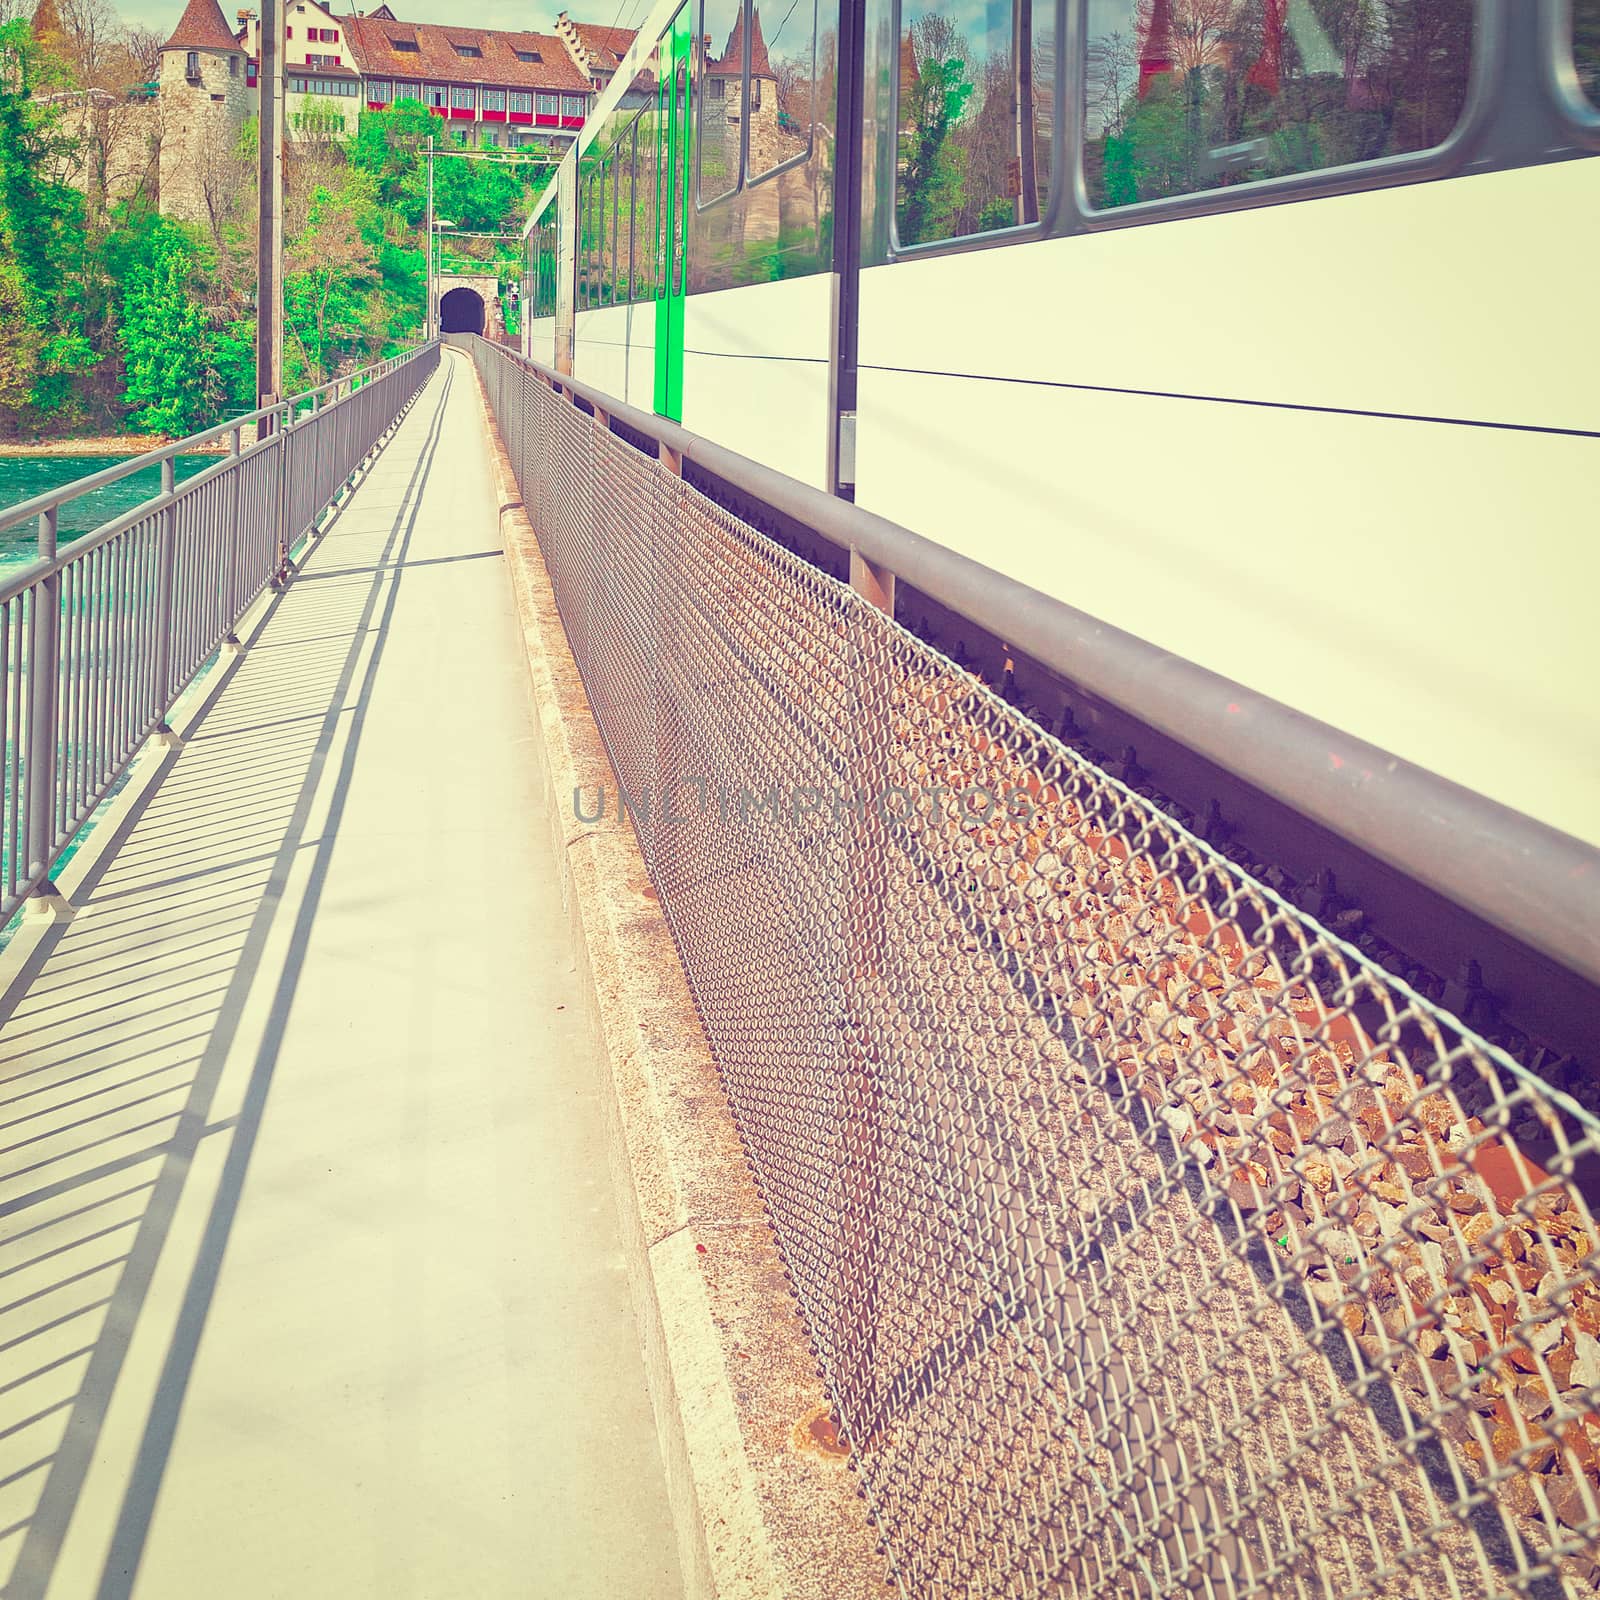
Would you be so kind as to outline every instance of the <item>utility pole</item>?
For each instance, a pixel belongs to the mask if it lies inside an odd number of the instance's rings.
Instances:
[[[266,406],[283,397],[283,155],[285,27],[284,0],[263,0],[260,25],[257,314],[256,358],[258,406]]]
[[[425,321],[425,339],[431,340],[435,335],[434,285],[433,280],[434,268],[433,158],[434,140],[431,134],[427,141],[427,168],[426,239],[427,260],[426,279],[427,306]]]

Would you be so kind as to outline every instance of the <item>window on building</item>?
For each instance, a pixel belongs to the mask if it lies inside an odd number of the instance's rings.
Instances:
[[[492,126],[483,128],[482,137],[484,145],[491,147],[498,147],[501,143],[501,130]]]
[[[585,97],[581,95],[563,95],[562,100],[562,115],[566,118],[581,118],[585,116]]]
[[[560,97],[552,93],[538,93],[537,98],[537,115],[551,117],[558,117],[560,113]]]
[[[292,76],[288,80],[288,91],[294,93],[306,93],[306,79]]]
[[[542,55],[536,50],[519,50],[515,52],[518,60],[527,63],[537,63],[542,61]]]
[[[394,87],[392,82],[388,80],[369,80],[367,86],[367,98],[370,103],[383,104],[393,103],[394,95]]]
[[[388,42],[392,51],[399,53],[420,53],[420,47],[416,39],[400,39],[390,38]]]
[[[482,107],[484,111],[504,112],[506,108],[506,91],[499,89],[485,88],[482,92]]]
[[[714,101],[719,101],[725,98],[726,79],[718,77],[710,80],[707,86],[709,98]]]
[[[531,92],[524,92],[512,91],[509,95],[509,110],[513,113],[529,114],[533,109],[533,96]]]
[[[1050,189],[1052,158],[1049,111],[1054,75],[1053,10],[1035,0],[1015,0],[988,9],[974,26],[954,0],[913,0],[902,14],[897,83],[899,142],[896,182],[896,228],[899,245],[908,246],[968,237],[1038,221]],[[1020,76],[1016,70],[1015,36],[1028,41],[1022,58],[1031,70]]]
[[[286,39],[293,39],[293,27],[286,27],[285,32]]]
[[[191,79],[199,79],[200,75],[199,53],[195,51],[188,51],[186,55],[186,76]]]
[[[1473,0],[1429,0],[1425,44],[1413,28],[1374,28],[1364,6],[1315,6],[1292,0],[1244,0],[1220,13],[1198,0],[1170,0],[1166,7],[1146,8],[1134,0],[1090,0],[1088,72],[1083,110],[1085,178],[1093,205],[1105,209],[1426,150],[1441,143],[1455,127],[1465,104],[1473,46]]]
[[[458,56],[466,58],[482,58],[482,49],[476,45],[466,45],[457,43],[453,46]]]
[[[452,109],[470,110],[474,108],[475,102],[475,92],[473,88],[465,86],[456,86],[451,89],[450,102]]]
[[[447,91],[445,87],[431,84],[425,87],[425,103],[429,106],[435,108],[444,108],[447,104]]]
[[[1572,0],[1571,17],[1571,42],[1573,63],[1581,91],[1596,109],[1600,109],[1600,0]]]
[[[229,65],[230,77],[238,78],[239,73],[239,58],[231,54],[228,59]]]

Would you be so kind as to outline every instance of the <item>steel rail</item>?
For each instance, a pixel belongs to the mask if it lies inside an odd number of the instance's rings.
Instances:
[[[326,383],[249,412],[95,472],[0,510],[0,532],[35,518],[46,511],[182,454],[192,453],[236,430],[285,413],[292,422],[307,403],[315,406],[320,397],[343,390],[348,393],[387,374],[426,347],[420,346],[331,380]],[[264,436],[254,448],[265,448],[267,441]]]
[[[497,345],[500,352],[560,390],[812,530],[842,552],[858,553],[1043,665],[1224,769],[1592,983],[1600,984],[1600,849],[1103,621],[872,512],[819,490],[612,397],[593,385]]]
[[[50,877],[81,828],[113,788],[148,738],[165,729],[168,711],[223,644],[237,640],[233,629],[260,592],[291,570],[290,557],[397,423],[438,364],[436,341],[63,486],[0,513],[0,528],[38,517],[38,554],[0,581],[0,919],[31,895],[51,893]],[[160,465],[161,493],[58,549],[60,507],[143,468]],[[177,455],[227,434],[228,453],[179,486],[174,470]],[[269,417],[273,424],[251,448],[241,448],[244,427]]]

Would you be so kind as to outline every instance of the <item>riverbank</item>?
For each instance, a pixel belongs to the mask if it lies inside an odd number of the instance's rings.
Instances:
[[[164,446],[171,441],[158,436],[136,435],[106,435],[102,436],[25,441],[0,440],[0,458],[25,458],[67,456],[100,456],[124,458],[140,455]],[[225,436],[218,442],[184,453],[218,455],[227,454],[227,440]]]

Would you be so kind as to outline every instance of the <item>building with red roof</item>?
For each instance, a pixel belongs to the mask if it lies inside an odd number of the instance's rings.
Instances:
[[[577,22],[561,12],[554,33],[404,21],[385,3],[364,14],[338,14],[320,0],[285,0],[285,114],[290,137],[346,137],[354,134],[362,110],[382,111],[406,99],[427,106],[458,140],[478,146],[535,149],[571,137],[619,66],[636,37],[635,30]],[[260,23],[254,10],[239,10],[237,28],[229,26],[217,0],[189,0],[162,53],[160,84],[162,211],[195,219],[205,215],[204,175],[217,149],[235,141],[245,118],[257,109]]]

